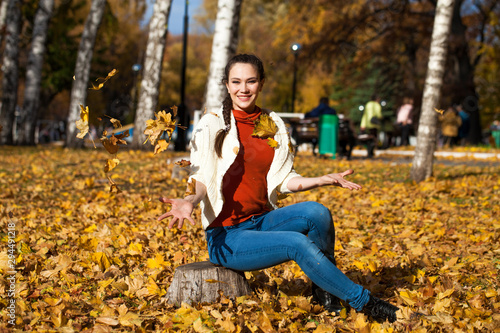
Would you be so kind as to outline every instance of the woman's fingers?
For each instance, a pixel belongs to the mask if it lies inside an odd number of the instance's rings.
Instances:
[[[350,169],[347,170],[341,173],[342,177],[345,177],[346,176],[354,173],[354,170]]]

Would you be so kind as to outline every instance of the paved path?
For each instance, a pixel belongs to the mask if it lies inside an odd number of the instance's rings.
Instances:
[[[460,152],[440,151],[436,151],[434,154],[435,157],[441,157],[446,158],[450,157],[457,158],[485,159],[496,159],[500,160],[500,153],[472,152]],[[408,150],[404,151],[400,150],[393,150],[388,149],[384,150],[375,150],[375,156],[382,156],[386,155],[399,156],[407,156],[414,157],[414,150]],[[359,149],[355,149],[352,153],[353,156],[367,156],[366,150]]]

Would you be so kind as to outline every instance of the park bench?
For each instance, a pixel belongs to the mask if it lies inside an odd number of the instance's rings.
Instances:
[[[289,118],[288,122],[291,128],[291,136],[295,142],[296,145],[299,146],[304,143],[308,144],[312,144],[312,150],[314,155],[316,155],[315,149],[319,142],[319,118]],[[356,144],[366,144],[368,140],[373,140],[373,137],[369,135],[363,134],[356,136],[355,132],[350,123],[350,120],[340,115],[339,118],[339,124],[338,137],[339,147],[338,152],[340,156],[344,156],[350,158],[352,150]]]

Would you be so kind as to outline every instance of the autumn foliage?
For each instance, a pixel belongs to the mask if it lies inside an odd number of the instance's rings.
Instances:
[[[182,305],[181,309],[168,305],[163,299],[178,265],[208,259],[202,226],[185,224],[182,230],[166,228],[167,223],[155,220],[168,208],[157,200],[158,196],[177,197],[184,195],[187,179],[172,178],[173,170],[189,163],[174,164],[181,156],[169,151],[159,154],[120,149],[120,168],[109,177],[120,185],[122,192],[110,191],[103,165],[110,155],[102,149],[72,150],[57,148],[0,147],[0,215],[1,223],[0,264],[0,295],[6,294],[7,223],[16,223],[16,327],[18,331],[112,332],[148,331],[207,332],[329,332],[333,331],[388,332],[491,332],[500,330],[500,220],[500,165],[494,163],[477,166],[467,164],[448,166],[436,161],[435,178],[416,184],[408,182],[409,164],[356,160],[350,162],[318,159],[303,153],[298,156],[296,166],[297,172],[312,176],[352,168],[357,172],[349,179],[363,185],[362,191],[352,192],[336,188],[323,188],[292,195],[282,200],[283,206],[306,200],[318,201],[331,209],[336,229],[337,264],[351,278],[371,290],[374,294],[399,306],[398,321],[393,324],[379,324],[347,308],[337,318],[311,302],[310,281],[295,263],[286,263],[269,269],[246,273],[255,294],[232,300],[223,296],[217,304]],[[6,317],[7,297],[0,298],[1,329],[11,330]],[[194,219],[200,221],[200,212],[197,208]]]

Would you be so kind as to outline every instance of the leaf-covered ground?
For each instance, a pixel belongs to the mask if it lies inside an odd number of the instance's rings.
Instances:
[[[101,150],[66,150],[62,148],[26,148],[0,147],[0,296],[0,328],[5,331],[74,332],[154,331],[211,332],[328,332],[336,331],[385,332],[500,332],[500,163],[493,161],[476,166],[465,161],[452,165],[435,163],[435,178],[416,185],[408,180],[409,164],[400,164],[395,161],[366,160],[342,161],[316,158],[301,153],[296,160],[296,169],[302,174],[311,176],[353,168],[357,172],[350,179],[364,186],[361,191],[353,192],[335,188],[323,188],[292,195],[282,201],[285,205],[306,200],[315,200],[329,207],[333,213],[337,237],[338,266],[351,278],[371,290],[374,294],[399,306],[398,321],[393,324],[375,324],[365,316],[347,309],[337,318],[311,302],[310,282],[294,263],[286,263],[273,268],[246,274],[254,291],[253,295],[231,300],[223,298],[217,303],[176,308],[162,301],[178,265],[207,259],[206,245],[200,225],[169,230],[155,218],[167,209],[157,201],[158,196],[179,197],[185,192],[185,181],[171,178],[180,169],[168,161],[175,157],[174,153],[120,152],[121,163],[112,173],[112,179],[123,192],[111,192],[103,168],[109,155]],[[9,286],[9,226],[15,225],[17,307],[15,328],[8,324]]]

